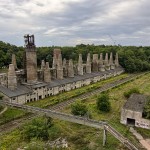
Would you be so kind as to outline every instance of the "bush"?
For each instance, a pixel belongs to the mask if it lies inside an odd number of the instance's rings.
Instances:
[[[111,108],[111,106],[109,100],[109,95],[106,93],[101,94],[99,97],[98,95],[97,102],[97,109],[104,112],[109,112]]]
[[[48,140],[49,136],[49,134],[48,129],[53,125],[52,123],[52,119],[50,118],[38,118],[36,119],[35,119],[29,124],[24,127],[22,134],[24,139],[28,140],[32,140],[30,139],[34,138],[45,140]]]
[[[80,101],[79,101],[75,102],[75,103],[71,105],[71,110],[72,114],[80,116],[84,116],[87,112],[88,110],[85,104],[84,104]]]
[[[127,98],[128,98],[134,93],[140,93],[139,89],[137,88],[131,88],[133,89],[128,90],[130,91],[124,92],[124,96]]]

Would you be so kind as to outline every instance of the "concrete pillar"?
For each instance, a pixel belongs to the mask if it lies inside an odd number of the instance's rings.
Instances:
[[[55,56],[53,56],[53,59],[52,68],[55,69],[57,68],[57,60]]]
[[[115,68],[115,66],[113,60],[113,55],[111,51],[109,60],[110,68],[110,69],[114,70]]]
[[[119,67],[119,62],[118,57],[118,53],[116,53],[115,60],[115,66],[118,67]]]
[[[105,70],[105,68],[103,60],[103,54],[101,52],[100,54],[99,67],[99,71],[104,72]]]
[[[44,70],[45,66],[45,61],[43,59],[41,62],[41,70]]]
[[[86,73],[91,73],[91,57],[89,52],[87,56],[86,69]]]
[[[93,54],[92,69],[93,72],[97,72],[98,70],[98,54]]]
[[[103,135],[103,146],[107,145],[106,144],[107,137],[106,132],[107,132],[104,126]]]
[[[68,75],[67,70],[67,62],[65,58],[63,60],[63,76],[66,77],[67,77],[67,73]]]
[[[105,68],[106,70],[110,70],[110,67],[108,59],[108,53],[106,53],[104,62]]]
[[[44,70],[44,82],[48,82],[47,83],[51,82],[51,75],[49,66],[49,62],[46,62],[46,64]]]
[[[26,48],[26,69],[27,81],[28,83],[32,83],[36,82],[38,78],[37,75],[37,57],[35,45],[30,46],[29,44]]]
[[[82,54],[79,54],[78,65],[78,75],[83,75],[83,65],[82,58]]]
[[[15,54],[12,54],[12,63],[14,66],[15,70],[17,70],[17,69],[16,56]]]
[[[13,64],[9,64],[8,75],[8,88],[12,90],[15,90],[17,87],[17,78],[14,66]]]
[[[63,79],[63,71],[62,60],[62,56],[63,55],[59,54],[57,64],[57,79]]]
[[[69,60],[68,71],[68,77],[74,77],[74,70],[73,63],[72,59]]]

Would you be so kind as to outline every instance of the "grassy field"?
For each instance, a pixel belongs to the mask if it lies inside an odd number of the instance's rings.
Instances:
[[[126,148],[112,136],[109,133],[107,137],[107,144],[104,148],[102,145],[103,131],[85,126],[67,122],[64,121],[54,120],[54,125],[52,129],[50,129],[51,137],[50,141],[59,137],[67,138],[67,140],[69,144],[69,149],[72,150],[125,150]],[[149,73],[131,82],[129,82],[116,88],[109,90],[110,101],[111,103],[111,111],[108,113],[102,113],[96,110],[96,100],[97,96],[96,95],[88,98],[89,99],[84,100],[84,103],[86,103],[88,107],[88,109],[93,119],[100,120],[105,120],[109,122],[114,128],[128,138],[134,143],[137,145],[139,145],[138,141],[135,138],[129,131],[129,127],[128,127],[124,125],[120,124],[120,111],[126,100],[123,94],[124,92],[129,90],[130,89],[135,87],[139,88],[140,91],[145,94],[150,95],[150,73]],[[0,136],[0,149],[8,149],[14,150],[19,147],[29,146],[29,150],[31,146],[33,150],[38,148],[36,147],[40,142],[41,148],[37,147],[42,150],[42,145],[46,144],[42,141],[38,141],[40,140],[33,139],[33,141],[26,141],[22,140],[22,136],[21,134],[22,128],[20,128],[10,133]],[[146,138],[150,137],[150,131],[138,128],[137,130]],[[45,101],[46,105],[43,106],[47,106],[49,103],[47,102],[51,100],[47,100],[42,100],[40,102],[36,102],[35,106],[39,106],[42,101],[44,103]],[[70,106],[68,106],[63,112],[71,113],[70,112]],[[60,98],[61,94],[57,96],[59,97],[55,96],[53,97]],[[104,82],[109,82],[109,80],[114,80],[112,79],[114,78],[110,79]],[[69,92],[73,92],[75,91],[71,91]],[[34,140],[34,145],[33,143]]]
[[[49,97],[35,102],[28,103],[27,105],[30,105],[38,107],[46,108],[46,107],[54,105],[58,103],[66,100],[77,96],[79,95],[95,89],[101,87],[103,84],[118,80],[124,78],[128,76],[128,74],[121,74],[121,75],[107,79],[107,80],[100,81],[96,83],[89,85],[85,87],[80,87],[82,88],[77,89],[67,92],[61,93],[63,94],[57,94],[59,95]],[[24,111],[11,108],[8,108],[8,109],[4,114],[0,116],[0,124],[3,124],[10,121],[15,119],[20,118],[26,115],[26,113]]]

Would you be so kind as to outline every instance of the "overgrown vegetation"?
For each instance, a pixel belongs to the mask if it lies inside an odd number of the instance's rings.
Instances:
[[[127,98],[128,98],[134,93],[140,94],[138,93],[140,93],[139,89],[135,87],[136,88],[133,88],[128,91],[124,92],[124,96]]]
[[[51,128],[53,124],[52,119],[52,118],[43,117],[43,118],[41,117],[39,118],[33,119],[31,123],[30,124],[26,124],[23,128],[23,129],[22,133],[23,139],[27,140],[31,141],[30,140],[34,138],[44,140],[48,140],[50,135],[49,130],[50,126]]]
[[[67,139],[69,145],[69,149],[74,150],[78,150],[76,149],[83,150],[87,149],[90,150],[100,149],[103,150],[111,150],[120,149],[125,150],[126,148],[116,139],[108,133],[107,136],[107,143],[105,147],[102,146],[103,134],[103,130],[101,130],[81,125],[58,120],[54,120],[54,124],[49,129],[50,136],[48,141],[52,141],[60,137],[68,138]],[[93,96],[88,98],[89,99],[84,100],[84,102],[88,108],[88,110],[91,114],[92,115],[92,119],[97,120],[105,120],[111,125],[118,131],[126,137],[130,139],[134,144],[139,146],[139,150],[141,148],[138,141],[136,139],[129,131],[129,127],[128,127],[124,125],[120,124],[120,111],[126,100],[124,96],[124,92],[128,91],[130,89],[137,87],[143,93],[147,95],[150,95],[149,90],[150,92],[150,74],[147,74],[137,79],[110,90],[109,91],[109,96],[111,105],[111,109],[110,112],[106,113],[100,113],[97,109],[96,104],[97,96]],[[20,128],[16,130],[7,134],[0,136],[0,149],[7,149],[16,150],[19,146],[20,148],[27,147],[27,149],[33,149],[33,148],[37,149],[37,147],[43,149],[45,148],[46,142],[41,140],[37,140],[32,139],[31,142],[25,141],[23,139],[21,134],[23,129],[24,128]],[[141,135],[146,138],[150,138],[150,131],[138,128],[138,132],[140,131]],[[65,109],[64,112],[71,113],[71,106]],[[33,145],[31,144],[34,143]]]
[[[77,101],[71,105],[71,113],[75,115],[81,116],[85,116],[87,114],[88,110],[86,105],[79,100]]]
[[[97,109],[100,111],[105,112],[109,112],[111,108],[110,102],[109,101],[109,97],[108,93],[105,92],[105,93],[100,94],[97,99]]]
[[[144,108],[143,116],[148,119],[150,119],[150,96],[149,96],[146,104]]]
[[[74,47],[60,47],[62,50],[62,56],[66,58],[67,59],[72,59],[75,61],[79,60],[78,59],[78,54],[81,53],[82,53],[84,63],[86,60],[87,53],[92,53],[90,54],[99,53],[104,53],[104,55],[107,51],[108,53],[112,52],[115,54],[117,51],[119,54],[119,58],[120,64],[124,67],[127,72],[138,72],[143,71],[150,70],[150,47],[145,47],[139,46],[141,47],[131,46],[116,46],[108,45],[110,46],[102,45],[89,45],[79,44],[81,45],[77,45]],[[0,57],[1,55],[0,62],[0,68],[4,66],[8,66],[10,64],[11,60],[11,54],[14,53],[16,54],[17,62],[18,67],[21,68],[23,64],[22,65],[23,51],[23,47],[19,47],[0,41]],[[55,47],[54,46],[50,47],[41,47],[37,48],[37,61],[39,66],[41,62],[43,59],[51,63],[52,65],[52,59],[53,49],[59,47]]]
[[[0,116],[0,125],[6,123],[15,119],[23,117],[23,116],[29,114],[25,112],[25,111],[14,108],[9,108],[1,115]]]

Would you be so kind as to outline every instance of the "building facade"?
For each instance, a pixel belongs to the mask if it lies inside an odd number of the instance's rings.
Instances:
[[[132,94],[123,107],[121,111],[121,118],[120,122],[123,124],[128,125],[130,125],[143,128],[150,129],[150,120],[143,118],[143,114],[144,106],[145,106],[147,101],[147,97],[145,95],[139,94]]]

